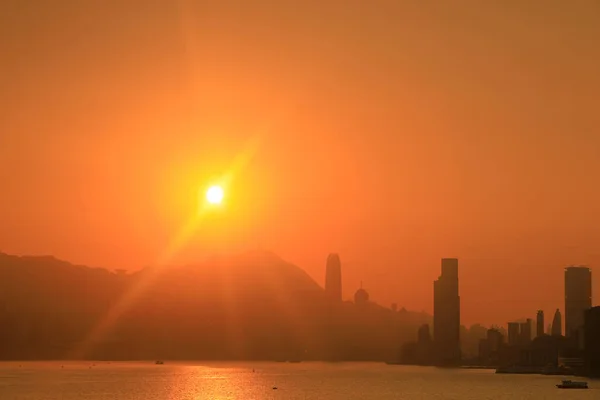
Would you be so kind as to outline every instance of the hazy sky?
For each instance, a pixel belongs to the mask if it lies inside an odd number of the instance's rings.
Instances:
[[[212,253],[263,247],[304,268],[322,285],[327,252],[341,253],[345,297],[350,298],[362,280],[374,301],[432,312],[432,281],[439,275],[440,257],[459,257],[463,322],[503,323],[545,309],[548,319],[563,302],[563,266],[577,262],[600,267],[600,1],[466,1],[292,0],[251,1],[3,0],[0,11],[0,251],[18,254],[47,254],[85,265],[134,269],[158,262],[198,208],[198,192],[225,174],[232,177],[223,209],[204,215],[195,233],[173,254],[169,253],[168,262],[191,262]],[[600,268],[593,276],[599,292]]]

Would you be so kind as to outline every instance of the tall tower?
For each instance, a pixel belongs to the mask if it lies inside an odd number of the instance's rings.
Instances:
[[[585,342],[584,351],[584,357],[588,376],[600,377],[600,342],[598,339],[600,336],[600,306],[596,306],[586,311],[585,316],[584,338]]]
[[[582,266],[572,266],[565,268],[565,336],[579,338],[583,333],[584,320],[585,312],[592,307],[592,287],[591,272],[589,268]]]
[[[339,255],[334,253],[328,255],[326,266],[325,289],[326,293],[332,300],[341,302],[342,298],[341,264]]]
[[[562,334],[562,317],[559,309],[557,309],[554,315],[552,324],[551,333],[552,336],[561,336]]]
[[[460,304],[458,270],[458,259],[446,258],[441,261],[441,268],[442,272],[438,279],[434,282],[434,317],[433,325],[435,347],[439,363],[447,365],[458,365],[461,359],[460,340]]]
[[[536,336],[539,337],[544,335],[544,312],[543,310],[539,310],[537,311],[536,324]]]
[[[531,330],[532,320],[527,318],[526,322],[523,322],[519,324],[520,333],[519,336],[519,342],[524,346],[526,346],[530,344],[532,338],[531,337]]]
[[[508,344],[511,346],[515,346],[519,344],[520,328],[520,324],[517,322],[509,322],[508,325]]]

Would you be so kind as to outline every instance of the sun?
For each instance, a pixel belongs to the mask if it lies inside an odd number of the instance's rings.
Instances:
[[[212,186],[207,190],[206,195],[206,199],[209,203],[214,204],[220,204],[222,201],[224,196],[224,192],[221,186],[215,185],[216,186]]]

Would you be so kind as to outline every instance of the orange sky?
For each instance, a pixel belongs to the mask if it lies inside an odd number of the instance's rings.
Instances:
[[[562,302],[562,266],[573,263],[600,265],[600,10],[597,1],[456,2],[392,1],[285,1],[44,1],[8,0],[0,3],[0,251],[19,254],[47,254],[85,265],[134,269],[162,260],[173,239],[196,212],[198,190],[224,174],[232,174],[226,208],[204,217],[196,231],[168,262],[192,262],[216,251],[238,251],[261,246],[304,268],[321,284],[328,251],[342,254],[344,296],[349,298],[362,280],[374,300],[386,305],[394,301],[410,309],[432,311],[432,282],[439,274],[440,257],[460,257],[463,322],[503,323],[510,319],[531,316],[541,307],[549,316]]]

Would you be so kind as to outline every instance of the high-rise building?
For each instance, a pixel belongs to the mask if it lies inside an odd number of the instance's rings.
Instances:
[[[428,324],[423,324],[418,330],[418,335],[417,333],[418,341],[418,342],[423,343],[429,343],[431,340],[430,329]]]
[[[341,262],[338,254],[333,253],[328,255],[326,266],[325,289],[326,294],[333,300],[341,302],[342,298]]]
[[[494,328],[490,328],[489,330],[488,328],[486,335],[486,339],[489,344],[490,349],[493,353],[499,350],[503,344],[504,338],[502,334],[499,330]]]
[[[562,334],[562,317],[559,309],[557,309],[554,315],[552,324],[551,333],[552,336],[561,336]]]
[[[520,332],[519,339],[520,337],[519,343],[524,346],[526,346],[530,344],[532,339],[531,336],[532,331],[531,333],[532,320],[527,318],[526,322],[524,322],[520,323]]]
[[[461,359],[460,340],[460,304],[458,270],[458,259],[444,258],[441,264],[441,274],[438,279],[434,282],[434,316],[433,321],[434,327],[433,332],[437,359],[439,363],[447,365],[455,365],[459,364]]]
[[[600,377],[600,340],[598,340],[600,337],[600,305],[586,310],[584,318],[584,356],[587,372],[589,376]]]
[[[520,326],[518,322],[509,322],[508,325],[508,345],[513,346],[518,345],[520,341]]]
[[[540,337],[544,335],[544,312],[543,310],[539,310],[537,311],[536,322],[536,337]]]
[[[591,272],[589,268],[582,266],[573,266],[565,268],[565,336],[579,339],[583,337],[584,316],[586,311],[592,307],[592,287]]]

